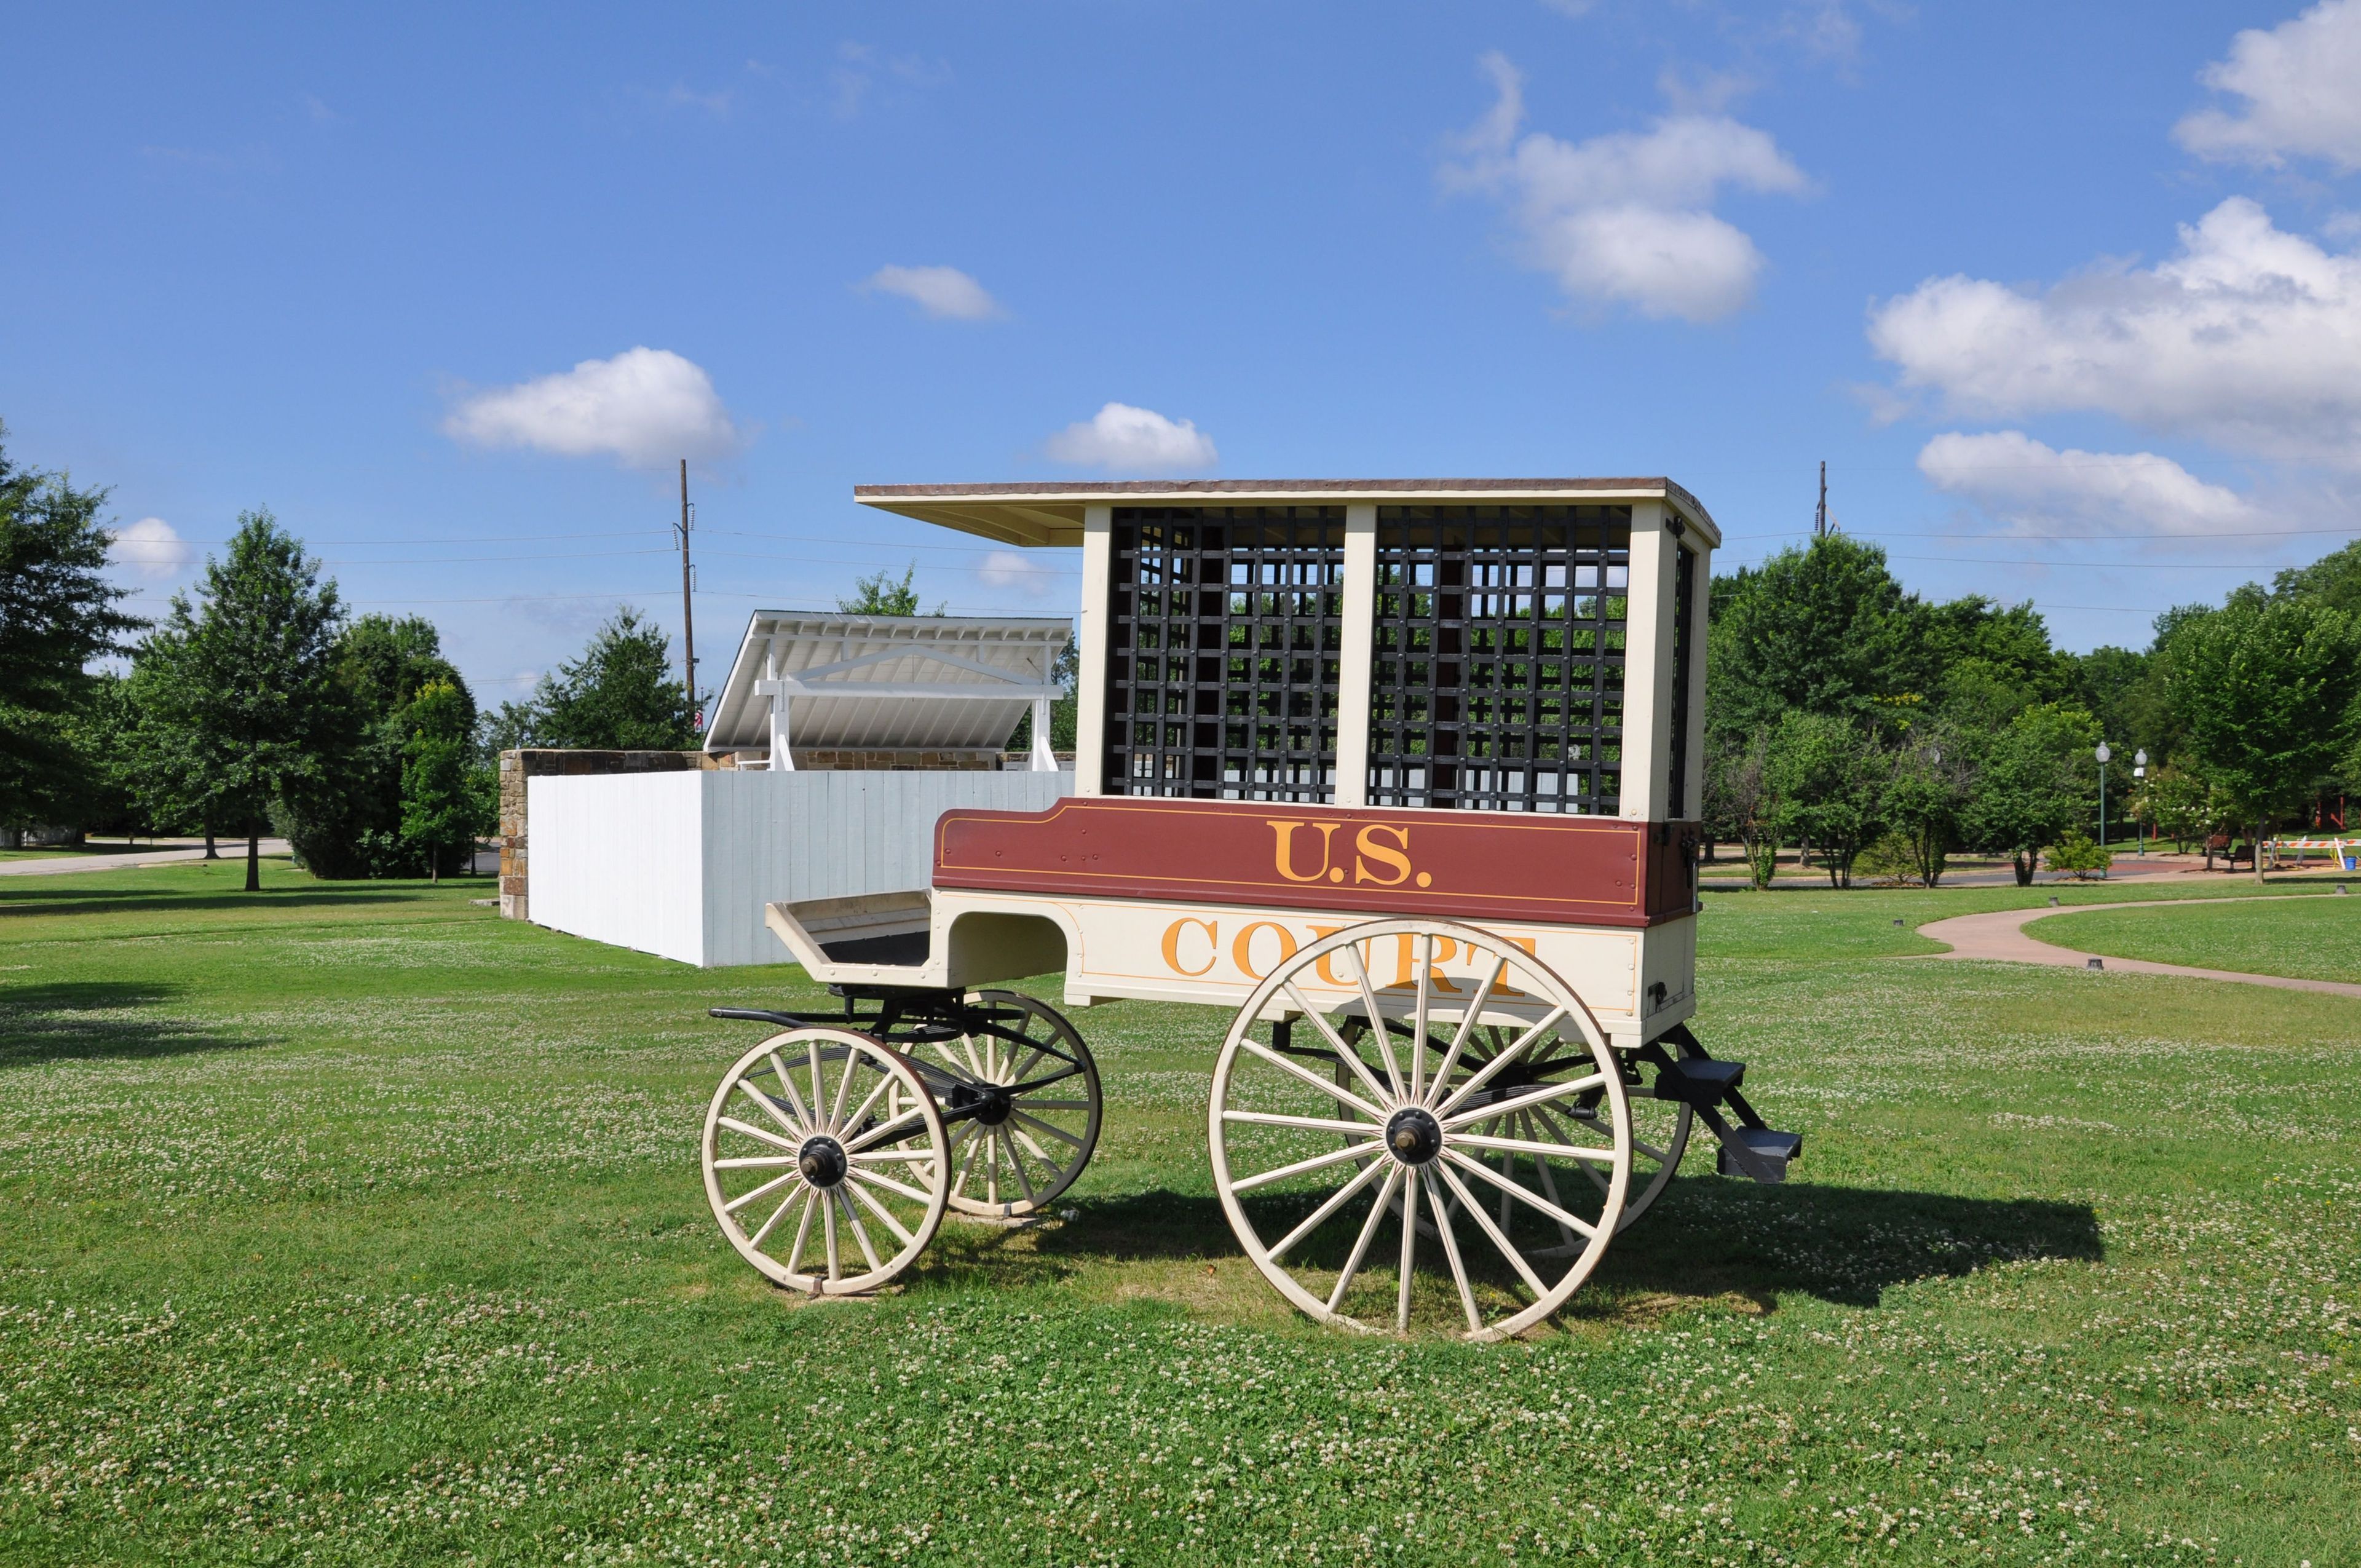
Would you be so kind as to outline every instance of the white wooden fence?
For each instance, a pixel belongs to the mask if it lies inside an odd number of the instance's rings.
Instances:
[[[717,772],[535,777],[527,782],[531,918],[551,928],[706,967],[789,962],[787,952],[763,923],[766,903],[924,888],[929,884],[934,824],[953,806],[1038,811],[1073,790],[1072,772]]]

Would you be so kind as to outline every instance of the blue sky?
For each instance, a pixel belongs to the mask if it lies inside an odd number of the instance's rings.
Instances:
[[[1912,587],[2035,600],[2067,646],[2145,641],[2150,615],[2345,543],[2361,512],[2361,0],[2312,6],[1805,4],[1176,5],[1142,3],[665,8],[16,8],[1,119],[14,220],[0,248],[0,405],[15,458],[114,487],[126,574],[152,610],[246,508],[267,505],[312,544],[357,605],[431,615],[484,698],[516,696],[625,597],[676,625],[673,461],[687,454],[700,517],[698,624],[708,679],[754,606],[824,605],[865,570],[917,560],[928,598],[984,612],[1071,611],[1074,561],[1016,557],[852,505],[853,484],[1197,472],[1228,477],[1671,474],[1705,499],[1730,538],[1723,564],[1759,557],[1807,530],[1821,458],[1842,527],[1887,543]]]

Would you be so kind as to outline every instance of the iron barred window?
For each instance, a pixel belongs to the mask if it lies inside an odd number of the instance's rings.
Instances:
[[[1117,508],[1113,511],[1104,788],[1110,794],[1321,803],[1334,801],[1343,596],[1344,508],[1309,507]]]
[[[1688,815],[1686,805],[1689,766],[1688,736],[1690,711],[1690,686],[1694,641],[1692,596],[1695,580],[1695,554],[1676,543],[1674,552],[1677,558],[1673,614],[1674,646],[1669,753],[1669,789],[1664,814],[1668,820],[1684,820]]]
[[[1620,803],[1631,509],[1624,506],[1387,506],[1377,510],[1377,588],[1368,798],[1373,805],[1613,815]]]

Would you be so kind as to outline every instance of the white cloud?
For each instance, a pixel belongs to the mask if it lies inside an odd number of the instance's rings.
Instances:
[[[972,276],[950,266],[907,267],[886,264],[862,282],[862,291],[894,294],[913,302],[930,318],[978,322],[1004,314],[1002,307]]]
[[[1786,193],[1803,192],[1808,182],[1769,135],[1720,114],[1678,113],[1658,119],[1646,133],[1611,133],[1573,144],[1541,132],[1518,136],[1524,115],[1521,75],[1504,57],[1492,52],[1479,62],[1498,90],[1494,106],[1455,143],[1463,159],[1442,170],[1446,187],[1487,191],[1509,202],[1519,232],[1518,255],[1527,266],[1553,274],[1571,300],[1627,302],[1646,315],[1704,322],[1729,315],[1748,303],[1764,260],[1750,236],[1709,210],[1723,187]]]
[[[1020,591],[1031,597],[1044,597],[1058,586],[1059,574],[1038,559],[1017,552],[994,551],[988,554],[977,568],[978,575],[986,585],[996,589]]]
[[[520,446],[574,457],[607,454],[634,466],[657,466],[683,457],[708,457],[728,453],[740,444],[741,433],[701,367],[673,352],[639,346],[605,360],[585,360],[567,371],[467,397],[444,422],[445,433],[458,440],[484,446]]]
[[[1147,475],[1162,475],[1211,469],[1219,459],[1213,442],[1187,420],[1174,421],[1149,410],[1110,400],[1088,422],[1072,424],[1049,438],[1044,449],[1050,459],[1063,464]]]
[[[2200,77],[2209,88],[2246,100],[2235,112],[2209,107],[2188,115],[2174,128],[2177,140],[2202,158],[2279,167],[2290,154],[2326,159],[2345,170],[2361,169],[2361,0],[2326,0],[2271,30],[2247,29],[2235,35],[2227,59],[2210,64]]]
[[[192,552],[172,526],[160,518],[146,517],[113,533],[112,553],[117,564],[136,570],[141,576],[152,579],[169,578],[183,569],[192,558]]]
[[[2024,532],[2059,522],[2130,535],[2218,533],[2238,531],[2258,522],[2257,510],[2247,499],[2222,486],[2202,480],[2170,459],[2152,453],[2114,454],[2054,449],[2018,432],[2012,431],[1981,434],[1945,433],[1929,440],[1917,457],[1917,467],[1938,489],[1966,499]]]
[[[1877,355],[1899,367],[1904,388],[1936,391],[1951,409],[1982,417],[2014,418],[2048,411],[2094,411],[2253,455],[2361,466],[2361,254],[2326,251],[2307,238],[2279,231],[2254,201],[2234,197],[2180,233],[2180,254],[2147,270],[2113,263],[2036,294],[1955,274],[1872,308],[1867,334]]]

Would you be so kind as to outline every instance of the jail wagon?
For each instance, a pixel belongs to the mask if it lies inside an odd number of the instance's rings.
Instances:
[[[1082,577],[1076,777],[1071,795],[1038,811],[949,810],[933,822],[930,884],[770,905],[768,926],[842,1007],[829,1017],[717,1008],[780,1028],[736,1061],[713,1094],[701,1150],[708,1198],[731,1245],[780,1285],[829,1295],[873,1290],[911,1266],[950,1212],[1006,1222],[1049,1212],[1088,1165],[1103,1123],[1098,1066],[1068,1011],[1121,998],[1203,1004],[1213,1070],[1207,1127],[1213,1186],[1241,1247],[1275,1290],[1320,1321],[1402,1332],[1429,1320],[1480,1339],[1518,1333],[1558,1309],[1667,1186],[1702,1124],[1724,1173],[1781,1180],[1801,1140],[1766,1126],[1742,1096],[1743,1066],[1711,1056],[1693,1032],[1705,625],[1714,522],[1669,479],[1202,482],[862,487],[860,502],[1021,547],[1081,547]],[[1015,977],[1062,973],[1058,1004],[1005,989]]]

